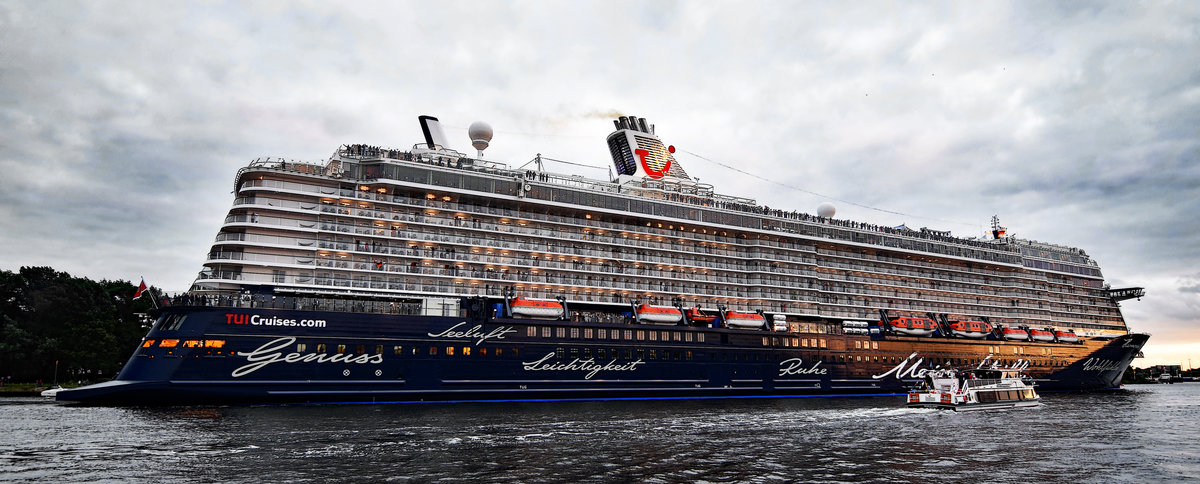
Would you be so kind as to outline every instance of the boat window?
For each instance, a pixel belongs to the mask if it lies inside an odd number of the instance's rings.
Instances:
[[[365,352],[365,345],[357,345],[356,348],[356,353],[359,354],[364,354]]]
[[[317,352],[320,353],[325,353],[326,351],[326,344],[318,344],[317,347]]]
[[[487,356],[488,350],[487,352],[487,347],[483,347],[479,348],[479,355],[482,356]]]
[[[764,336],[763,338],[762,336],[762,346],[768,346],[769,344],[769,338]]]
[[[591,348],[583,348],[582,357],[585,359],[590,359],[591,357]]]
[[[556,328],[556,337],[559,338],[564,338],[565,336],[565,328],[561,327],[557,327],[559,328]]]
[[[632,340],[632,334],[633,334],[632,330],[625,330],[624,333],[624,339],[627,340]]]
[[[587,339],[592,339],[593,337],[593,330],[594,329],[588,328],[584,330],[584,338]]]
[[[693,340],[693,334],[692,332],[689,332],[685,333],[685,341],[688,342],[692,342]]]
[[[624,352],[625,356],[625,359],[633,359],[633,352],[632,350],[627,348]],[[640,358],[640,353],[639,356]]]
[[[448,356],[453,356],[454,354],[454,347],[447,346],[446,349],[445,354]]]
[[[296,345],[296,352],[300,353],[301,352],[305,352],[306,350],[306,344],[304,343],[300,343]]]
[[[340,354],[343,353],[345,353],[345,350],[346,348],[344,344],[341,344],[337,346],[336,352]]]
[[[598,339],[607,339],[607,330],[605,329],[599,329],[598,332]]]
[[[530,337],[536,337],[537,335],[537,327],[533,326],[529,326],[527,329],[527,336]]]
[[[145,341],[142,345],[143,348],[148,348],[153,346],[156,341],[157,340],[151,339]]]
[[[687,352],[686,350],[686,360],[690,361],[693,359],[693,355],[692,351],[688,350]]]
[[[429,354],[432,355],[437,355],[437,347],[435,346],[431,346],[429,349]]]
[[[560,359],[565,357],[565,350],[561,347],[557,347],[555,351],[556,357]]]
[[[657,341],[657,335],[658,335],[657,331],[649,331],[649,341]]]
[[[645,350],[643,349],[637,349],[636,354],[638,359],[645,359]],[[627,352],[629,351],[628,349]]]
[[[570,337],[574,339],[580,338],[579,337],[579,329],[577,328],[571,328],[570,333]]]
[[[657,351],[653,349],[649,350],[649,358],[652,359],[656,359],[657,357]]]
[[[191,348],[200,347],[202,343],[198,340],[185,340],[182,345],[182,347],[187,348]]]
[[[600,359],[605,359],[607,358],[606,353],[607,355],[606,349],[602,348],[601,348],[597,350],[597,357]]]
[[[824,339],[820,339],[819,342],[820,344],[820,348],[826,348],[826,340]]]
[[[855,348],[857,349],[861,349],[861,346],[862,342],[857,340],[855,342]]]
[[[496,348],[495,351],[495,356],[499,357],[502,356],[503,352],[503,349],[501,348]],[[514,356],[516,353],[514,349],[514,351]]]
[[[705,340],[705,334],[703,333],[697,333],[696,337],[698,342],[704,342]]]
[[[167,347],[172,348],[177,346],[180,340],[176,339],[162,339],[159,344],[160,347]]]
[[[471,348],[469,347],[463,347],[462,349],[462,353],[460,353],[464,356],[470,356],[471,350]]]
[[[640,330],[638,330],[637,333],[637,340],[642,341],[640,340],[644,340],[644,331]]]
[[[674,341],[682,341],[681,333],[679,332],[674,332]]]
[[[579,356],[579,349],[575,347],[571,347],[573,348],[570,348],[569,353],[571,358],[578,358]]]
[[[552,328],[550,327],[543,327],[542,332],[542,336],[546,338],[550,338],[552,335]]]
[[[872,349],[878,350],[878,342],[874,341],[872,342],[871,343]]]
[[[682,352],[679,350],[675,350],[672,355],[674,360],[680,360],[682,357]]]
[[[393,350],[395,355],[402,355],[403,347],[404,346],[396,345]]]

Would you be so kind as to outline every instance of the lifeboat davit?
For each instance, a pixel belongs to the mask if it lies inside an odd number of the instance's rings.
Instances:
[[[1027,341],[1029,338],[1029,333],[1022,329],[1018,328],[1010,328],[1006,327],[1001,329],[1001,335],[1003,339],[1010,340],[1014,340]]]
[[[687,316],[690,321],[697,323],[711,323],[716,320],[716,316],[701,312],[697,307],[693,307],[687,311]]]
[[[561,317],[563,313],[563,305],[557,302],[527,299],[522,297],[517,297],[510,302],[511,311],[514,316],[521,316],[533,318],[548,319],[556,319]]]
[[[1030,336],[1033,341],[1044,342],[1053,342],[1055,337],[1053,332],[1049,330],[1045,330],[1031,329],[1029,332]]]
[[[978,321],[957,321],[950,324],[950,328],[951,334],[961,337],[976,339],[982,339],[992,332],[992,327],[989,323]]]
[[[737,312],[728,310],[725,314],[725,323],[727,327],[750,328],[760,328],[764,327],[766,319],[762,315],[755,313]]]
[[[1066,331],[1055,331],[1054,333],[1057,341],[1064,343],[1077,343],[1079,340],[1078,336],[1071,330]]]
[[[683,315],[678,309],[671,307],[665,307],[653,306],[646,304],[642,304],[636,308],[639,321],[645,323],[664,323],[673,324],[677,323],[682,319]]]
[[[918,336],[928,336],[933,334],[937,329],[937,325],[932,319],[925,318],[901,317],[890,320],[889,324],[894,332],[907,335]]]

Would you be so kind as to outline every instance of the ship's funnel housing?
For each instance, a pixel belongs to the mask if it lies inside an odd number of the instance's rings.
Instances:
[[[424,115],[420,115],[419,119],[423,134],[428,148],[432,150],[449,149],[447,139],[439,120],[435,117]]]
[[[645,118],[638,118],[634,116],[625,116],[614,120],[615,131],[608,136],[607,140],[617,173],[621,175],[639,176],[660,179],[667,177],[685,180],[691,179],[673,157],[673,146],[670,150],[654,135],[654,126],[648,123]]]

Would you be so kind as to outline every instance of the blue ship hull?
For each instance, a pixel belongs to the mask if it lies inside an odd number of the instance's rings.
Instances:
[[[179,307],[166,309],[114,381],[60,392],[57,400],[100,405],[169,405],[344,402],[485,401],[510,400],[856,396],[903,394],[929,371],[959,365],[1024,365],[1041,391],[1112,389],[1149,336],[1136,334],[1072,345],[908,337],[876,338],[876,348],[865,335],[799,334],[721,328],[505,319],[474,321],[459,317],[214,307]],[[1018,344],[1028,348],[1050,348],[1060,356],[1014,358],[1004,353]]]

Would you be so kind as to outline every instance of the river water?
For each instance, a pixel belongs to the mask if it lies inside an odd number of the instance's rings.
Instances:
[[[0,398],[0,480],[51,482],[156,482],[171,478],[194,482],[326,481],[707,482],[868,482],[897,481],[974,482],[1156,482],[1200,479],[1200,383],[1136,386],[1111,394],[1043,394],[1043,405],[1029,409],[964,413],[904,408],[903,398],[688,400],[593,402],[150,408],[95,408],[66,406],[36,398]]]

